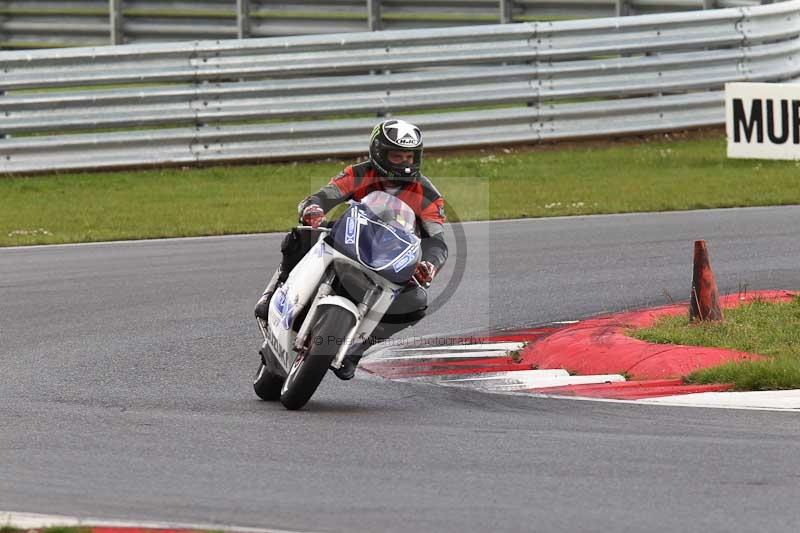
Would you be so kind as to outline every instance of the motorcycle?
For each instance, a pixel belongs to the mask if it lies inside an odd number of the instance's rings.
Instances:
[[[291,271],[285,282],[276,289],[269,304],[268,321],[257,319],[264,340],[260,350],[261,359],[254,382],[255,394],[264,400],[271,401],[279,400],[286,409],[294,410],[302,408],[314,394],[329,368],[338,370],[348,352],[366,341],[397,296],[408,283],[416,283],[413,275],[421,256],[421,245],[414,212],[404,201],[383,191],[374,191],[363,198],[361,202],[350,201],[348,209],[329,227],[298,226],[299,230],[320,232],[316,243]]]

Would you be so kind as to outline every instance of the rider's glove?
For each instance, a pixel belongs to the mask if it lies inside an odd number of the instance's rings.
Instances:
[[[430,286],[432,280],[436,273],[436,269],[434,265],[427,261],[420,261],[417,266],[414,275],[414,277],[420,285],[426,287]]]
[[[304,208],[301,215],[301,221],[306,225],[314,228],[318,228],[325,216],[323,209],[320,206],[312,204]]]

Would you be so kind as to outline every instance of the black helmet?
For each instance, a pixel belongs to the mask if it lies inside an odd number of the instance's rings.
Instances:
[[[402,120],[391,119],[376,125],[372,133],[369,152],[371,161],[376,170],[385,178],[417,178],[420,174],[423,148],[422,135],[420,129],[414,125]],[[413,151],[414,157],[412,165],[404,164],[393,164],[388,160],[388,151]]]

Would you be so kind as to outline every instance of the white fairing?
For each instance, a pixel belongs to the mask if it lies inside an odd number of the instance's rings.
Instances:
[[[269,313],[267,342],[281,365],[286,370],[290,369],[296,354],[293,349],[296,335],[292,328],[293,320],[310,302],[316,293],[321,279],[327,267],[333,259],[332,251],[321,239],[303,258],[290,273],[286,282],[275,292],[270,304]]]
[[[344,308],[356,316],[356,323],[353,330],[340,332],[342,346],[332,364],[336,368],[340,367],[343,359],[349,349],[359,344],[368,338],[390,306],[402,287],[389,281],[335,250],[321,239],[316,244],[291,272],[285,284],[276,291],[270,304],[268,325],[265,332],[266,342],[277,360],[287,373],[292,366],[296,355],[295,347],[297,334],[292,327],[294,319],[305,309],[310,309],[304,322],[312,319],[319,307],[334,305]],[[381,289],[369,309],[357,302],[352,302],[339,295],[327,295],[320,293],[320,298],[316,298],[327,268],[335,260],[339,263],[347,263],[360,270],[365,274]],[[307,327],[298,327],[301,334],[307,331]]]

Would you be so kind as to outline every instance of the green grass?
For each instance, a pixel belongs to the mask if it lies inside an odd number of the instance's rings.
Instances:
[[[0,51],[8,51],[36,49],[66,48],[80,46],[86,46],[86,44],[72,44],[64,42],[48,41],[24,41],[14,40],[4,41],[0,40]]]
[[[108,10],[103,8],[80,8],[66,6],[57,8],[39,7],[34,9],[30,8],[16,8],[0,7],[0,15],[12,17],[13,16],[88,16],[109,17]]]
[[[142,8],[140,9],[126,9],[122,12],[124,17],[144,18],[206,18],[229,19],[236,19],[236,13],[230,10],[200,9],[184,10],[176,9]]]
[[[689,383],[705,384],[714,383],[733,383],[735,390],[768,390],[800,388],[800,297],[796,297],[791,303],[775,303],[758,301],[725,311],[725,321],[718,323],[700,323],[690,324],[686,316],[668,317],[658,321],[653,327],[631,332],[632,336],[649,342],[725,348],[767,356],[760,360],[726,364],[694,372],[685,379]]]
[[[506,355],[511,358],[514,363],[519,363],[522,361],[524,349],[528,346],[529,342],[523,342],[521,348],[514,350],[509,350]]]
[[[723,138],[676,140],[647,141],[640,144],[581,145],[555,150],[520,151],[511,149],[455,155],[428,154],[424,169],[447,199],[451,217],[466,220],[694,209],[718,207],[800,204],[800,163],[727,160]],[[347,162],[338,160],[325,162],[92,173],[0,178],[0,246],[242,233],[286,230],[294,223],[296,204],[335,175]]]
[[[312,20],[351,21],[363,21],[366,25],[367,17],[366,13],[325,11],[318,12],[310,11],[286,10],[276,10],[269,8],[257,10],[253,10],[250,14],[251,18],[263,20],[270,19],[308,19]]]

